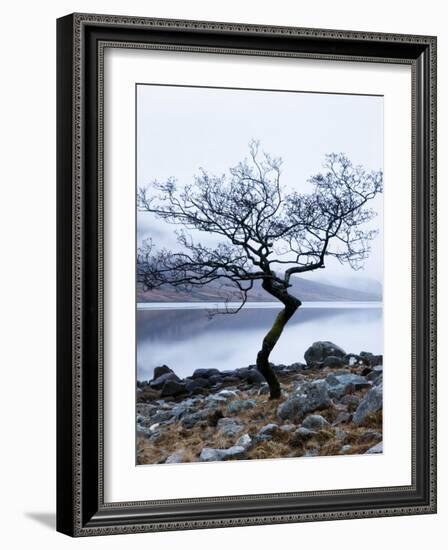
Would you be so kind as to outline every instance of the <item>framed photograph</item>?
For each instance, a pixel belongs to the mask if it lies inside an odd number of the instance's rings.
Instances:
[[[58,451],[57,530],[75,536],[436,513],[436,37],[83,14],[72,14],[57,20],[58,69]]]

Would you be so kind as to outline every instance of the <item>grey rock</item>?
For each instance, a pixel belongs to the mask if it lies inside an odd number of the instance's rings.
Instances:
[[[316,380],[312,382],[305,382],[299,386],[289,398],[278,407],[277,414],[281,419],[286,420],[300,421],[306,413],[313,412],[317,410],[325,408],[331,405],[331,400],[328,391],[328,387],[324,380]]]
[[[367,379],[371,381],[374,381],[378,379],[383,373],[383,367],[382,365],[378,365],[378,366],[373,367],[372,371],[368,374]]]
[[[347,454],[352,449],[352,445],[348,444],[345,444],[341,449],[341,454]]]
[[[156,413],[151,415],[151,422],[156,423],[166,422],[170,421],[173,417],[173,412],[171,409],[167,410],[159,409],[155,412]]]
[[[174,397],[186,393],[186,388],[185,383],[174,380],[169,380],[164,383],[161,392],[161,397]]]
[[[184,450],[180,450],[173,453],[166,459],[165,464],[175,464],[184,462]]]
[[[150,382],[150,387],[157,390],[162,388],[166,382],[171,381],[181,382],[180,381],[180,379],[175,373],[172,372],[163,374]]]
[[[242,380],[243,380],[249,384],[261,384],[266,382],[265,379],[259,371],[253,366],[251,367],[236,369],[235,374]]]
[[[258,434],[261,435],[271,435],[279,428],[277,424],[273,423],[271,423],[264,426],[259,430]]]
[[[317,433],[314,431],[304,427],[299,427],[294,433],[292,437],[290,442],[292,446],[300,446],[305,442],[312,438]]]
[[[319,415],[309,415],[302,421],[302,426],[310,430],[316,430],[314,431],[320,430],[330,425],[329,424],[328,422],[323,416]]]
[[[207,421],[210,413],[206,410],[201,410],[196,412],[183,416],[181,420],[182,425],[187,428],[191,428],[199,422],[203,421]]]
[[[327,357],[331,356],[343,358],[346,354],[344,350],[335,344],[331,342],[327,341],[317,341],[312,344],[306,351],[304,355],[307,366],[321,365]]]
[[[293,424],[285,424],[281,426],[280,425],[279,429],[284,432],[290,433],[295,431],[297,428],[297,426]]]
[[[359,403],[361,398],[359,396],[352,394],[345,394],[341,400],[341,403],[345,405],[353,407],[357,407]]]
[[[212,374],[208,379],[209,383],[212,385],[216,385],[222,382],[223,380],[223,376],[222,378],[221,374]]]
[[[235,446],[239,447],[243,447],[246,450],[250,449],[253,443],[253,441],[249,434],[244,434],[237,440]]]
[[[381,441],[372,447],[367,450],[365,454],[379,454],[383,453],[383,442]]]
[[[197,369],[193,372],[192,377],[193,379],[202,378],[208,378],[212,376],[213,375],[219,375],[220,371],[218,369],[214,368],[200,368],[198,369]]]
[[[147,417],[154,413],[157,409],[158,408],[156,404],[150,403],[138,403],[136,407],[136,410],[137,414]]]
[[[218,392],[218,396],[223,398],[227,399],[238,396],[238,392],[234,390],[225,389]]]
[[[384,364],[383,363],[383,356],[381,355],[375,355],[372,353],[363,351],[358,355],[360,355],[364,362],[366,364],[372,367],[376,366]]]
[[[333,423],[334,426],[341,424],[350,422],[352,418],[352,414],[351,414],[346,411],[341,411],[337,416],[334,422]]]
[[[154,368],[153,377],[153,381],[164,374],[166,374],[170,373],[174,374],[174,372],[172,369],[165,365],[161,365],[163,366],[158,366]]]
[[[377,386],[369,390],[360,402],[353,416],[353,422],[358,425],[362,424],[368,414],[373,413],[381,409],[383,404],[383,396],[382,385]]]
[[[229,418],[225,417],[218,420],[217,425],[217,429],[220,434],[226,437],[233,437],[242,431],[243,427],[241,420],[237,417],[233,418]]]
[[[330,355],[323,360],[323,364],[322,365],[323,367],[334,368],[339,368],[344,365],[343,358],[336,356],[334,356]]]
[[[189,393],[193,394],[197,394],[203,392],[204,389],[209,387],[209,383],[207,379],[203,378],[192,379],[190,378],[191,379],[186,379],[185,382],[186,389]]]
[[[227,409],[228,413],[233,414],[237,414],[242,411],[250,409],[255,407],[256,403],[254,400],[244,399],[240,400],[236,400],[229,403]]]
[[[330,397],[337,399],[341,399],[346,393],[367,387],[370,387],[370,383],[365,377],[355,374],[350,373],[338,374],[330,374],[326,379],[329,389],[328,389]]]
[[[270,391],[269,387],[267,383],[265,383],[261,385],[258,390],[258,395],[267,395],[271,392]]]
[[[340,441],[342,442],[346,440],[347,434],[345,431],[338,427],[337,426],[334,430],[335,438]]]
[[[246,455],[246,448],[239,446],[234,446],[228,449],[217,449],[206,447],[202,449],[199,460],[203,462],[219,461],[244,458]]]

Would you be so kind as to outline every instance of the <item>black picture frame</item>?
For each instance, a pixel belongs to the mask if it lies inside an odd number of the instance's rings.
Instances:
[[[57,20],[57,328],[57,530],[70,536],[81,536],[219,527],[436,513],[436,37],[222,23],[86,14],[72,14]],[[136,502],[104,503],[102,472],[102,413],[103,393],[102,334],[102,256],[103,252],[102,167],[102,56],[104,45],[112,42],[123,47],[139,47],[143,44],[164,48],[249,54],[386,63],[406,63],[412,67],[412,105],[413,148],[412,155],[413,217],[412,244],[413,333],[412,398],[412,482],[411,486],[313,492],[188,499],[153,502]]]

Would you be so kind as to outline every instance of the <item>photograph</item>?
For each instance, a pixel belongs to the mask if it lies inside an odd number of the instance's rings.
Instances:
[[[384,96],[313,90],[295,90],[204,87],[143,82],[135,84],[135,183],[136,233],[135,237],[136,391],[136,465],[271,459],[382,454],[383,450],[383,198]]]

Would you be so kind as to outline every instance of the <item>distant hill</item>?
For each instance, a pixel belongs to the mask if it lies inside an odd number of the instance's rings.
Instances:
[[[212,283],[205,286],[194,288],[190,291],[186,292],[167,285],[155,290],[145,292],[142,287],[137,287],[137,302],[220,302],[226,299],[238,301],[238,297],[233,288],[223,284]],[[290,292],[302,301],[383,301],[380,290],[377,285],[370,291],[355,290],[317,282],[293,276],[291,280],[292,285]],[[248,301],[271,302],[275,299],[263,290],[259,281],[257,281],[249,295]]]

